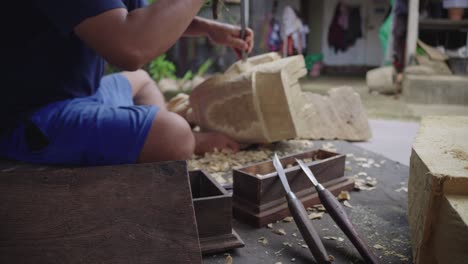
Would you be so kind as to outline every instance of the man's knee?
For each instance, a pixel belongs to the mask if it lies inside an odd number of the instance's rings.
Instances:
[[[157,115],[153,123],[144,145],[143,149],[140,155],[139,162],[152,162],[172,160],[184,160],[188,159],[193,155],[195,147],[195,140],[193,134],[189,125],[183,118],[176,114],[162,110],[160,110]]]
[[[149,84],[151,84],[156,85],[154,81],[151,77],[145,70],[139,69],[139,70],[131,72],[126,71],[120,73],[127,78],[131,85],[133,90],[133,95],[137,94],[141,89]]]

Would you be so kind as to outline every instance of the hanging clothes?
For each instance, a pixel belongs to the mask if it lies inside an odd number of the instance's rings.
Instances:
[[[351,47],[355,45],[358,39],[363,37],[362,25],[361,10],[361,6],[352,6],[344,4],[345,3],[338,2],[335,8],[334,14],[329,28],[328,37],[328,44],[336,53],[341,52],[345,52]]]
[[[307,42],[306,37],[308,33],[308,27],[305,27],[295,10],[289,6],[286,6],[284,10],[283,10],[281,31],[283,56],[289,56],[293,55],[302,54],[306,48]]]

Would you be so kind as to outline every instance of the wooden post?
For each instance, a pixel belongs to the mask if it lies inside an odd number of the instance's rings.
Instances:
[[[418,37],[419,25],[419,0],[408,0],[408,10],[407,33],[406,51],[405,60],[405,66],[410,65],[412,59],[416,54],[416,50]]]

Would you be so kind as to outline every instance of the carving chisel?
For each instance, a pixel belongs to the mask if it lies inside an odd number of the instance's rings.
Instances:
[[[244,41],[246,38],[247,31],[247,27],[249,22],[249,0],[241,0],[241,37]],[[242,50],[242,61],[244,61],[244,63],[247,59],[247,52],[246,50]]]
[[[277,172],[286,193],[286,197],[288,204],[289,209],[293,217],[298,228],[310,250],[313,256],[318,263],[332,263],[329,259],[328,255],[322,242],[317,232],[313,226],[303,205],[293,192],[291,190],[289,185],[282,165],[279,160],[278,155],[277,157],[276,152],[273,159],[273,164]]]
[[[317,180],[308,166],[304,164],[301,160],[295,159],[305,173],[309,178],[316,189],[320,200],[332,218],[350,240],[367,263],[381,263],[377,256],[375,256],[366,243],[359,235],[356,230],[340,203],[331,192],[324,188]]]

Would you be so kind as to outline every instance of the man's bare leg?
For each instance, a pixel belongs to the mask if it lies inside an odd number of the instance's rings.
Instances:
[[[129,81],[132,87],[133,93],[133,100],[136,105],[153,105],[157,106],[161,109],[166,109],[166,104],[163,95],[155,83],[146,71],[142,70],[138,70],[134,72],[122,72],[121,74],[126,77]]]
[[[183,160],[190,159],[194,153],[201,155],[207,152],[217,149],[229,148],[235,151],[239,149],[238,143],[227,137],[219,133],[214,132],[202,133],[193,133],[189,124],[184,118],[177,114],[167,111],[163,95],[149,75],[144,70],[140,70],[133,72],[121,72],[129,81],[133,90],[133,100],[136,105],[155,105],[160,109],[152,125],[140,155],[139,162],[153,162],[173,160]]]

